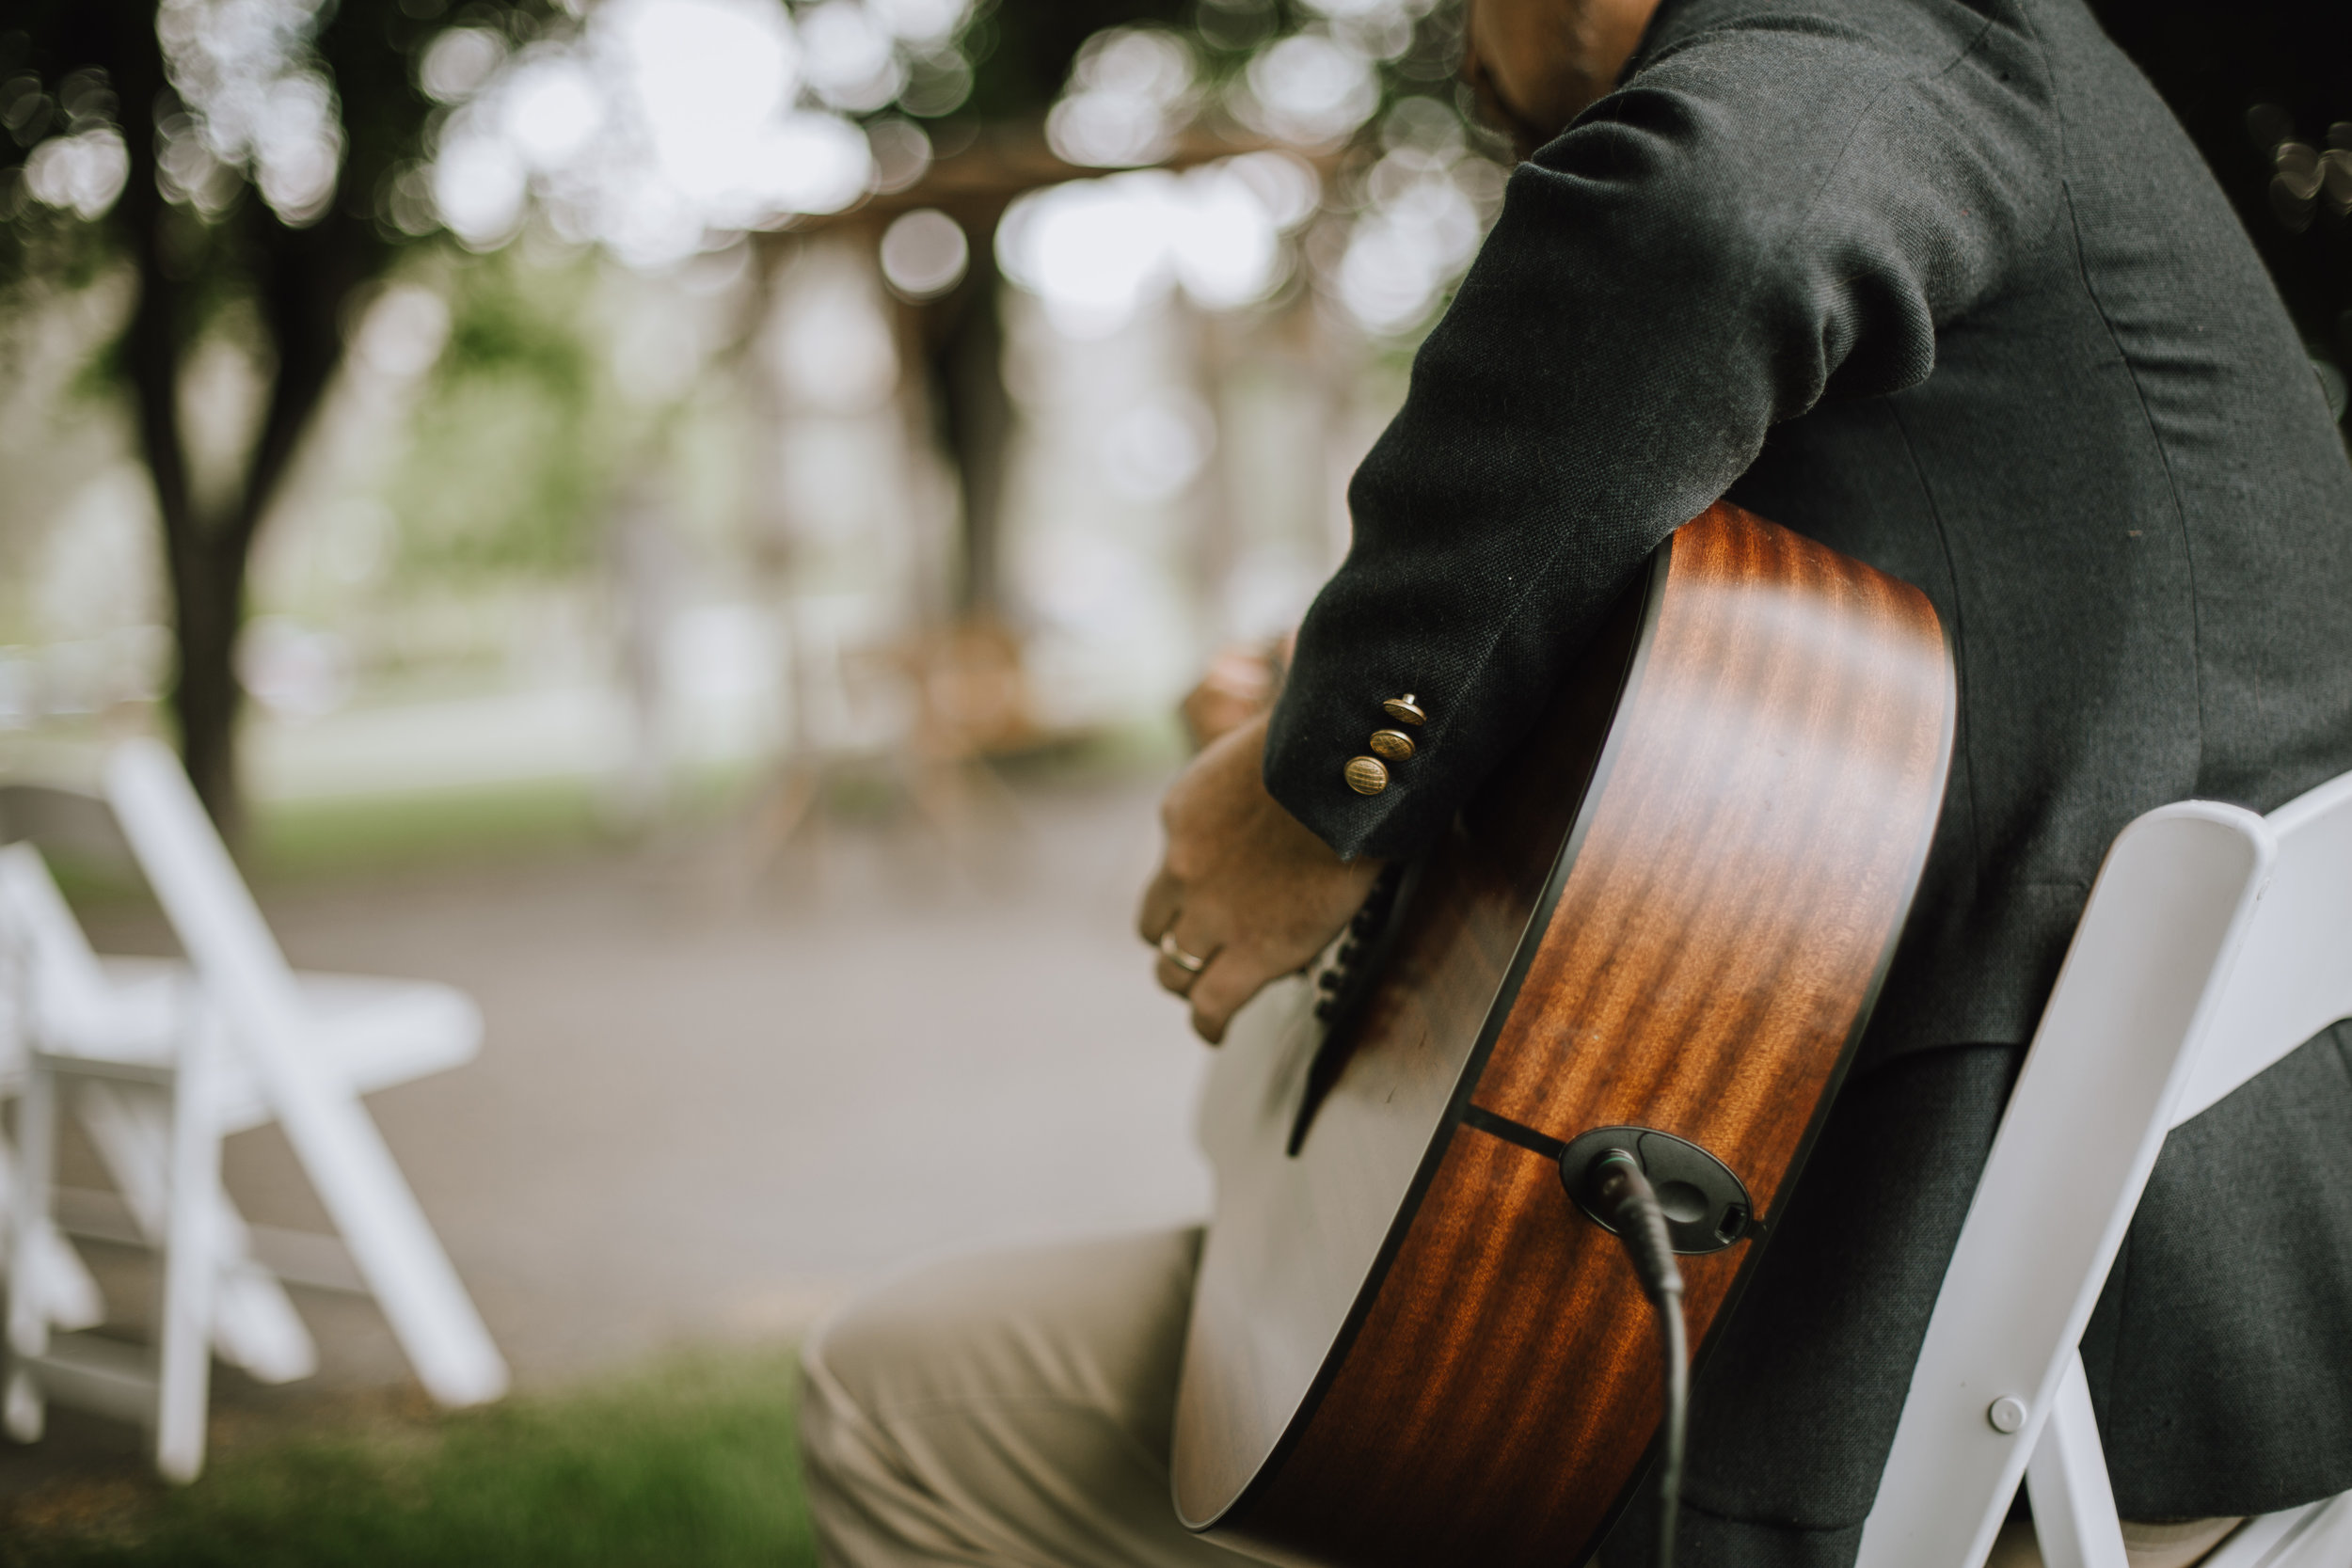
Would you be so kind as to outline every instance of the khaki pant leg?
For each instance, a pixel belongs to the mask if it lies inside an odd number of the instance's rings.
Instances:
[[[2213,1551],[2244,1521],[2240,1517],[2205,1519],[2169,1524],[2122,1522],[2128,1568],[2191,1568]],[[2042,1568],[2043,1560],[2029,1522],[2021,1519],[2006,1522],[1988,1559],[1987,1568]]]
[[[1195,1538],[1177,1522],[1169,1498],[1169,1443],[1177,1376],[1200,1232],[1185,1228],[951,1259],[901,1275],[847,1307],[813,1334],[803,1349],[803,1456],[823,1560],[834,1568],[910,1568],[938,1564],[1046,1568],[1235,1568],[1251,1560]]]

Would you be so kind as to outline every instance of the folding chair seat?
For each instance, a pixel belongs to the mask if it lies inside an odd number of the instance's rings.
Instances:
[[[506,1370],[357,1095],[463,1063],[477,1050],[482,1023],[470,999],[446,986],[351,975],[293,974],[174,761],[153,742],[132,742],[112,754],[103,800],[23,785],[0,786],[0,824],[8,837],[61,838],[91,848],[119,833],[162,906],[189,959],[101,958],[93,955],[30,844],[0,848],[0,927],[14,956],[23,1044],[21,1136],[8,1199],[19,1287],[11,1291],[6,1425],[21,1440],[38,1436],[48,1397],[142,1419],[155,1428],[159,1469],[179,1480],[201,1465],[207,1344],[262,1379],[278,1382],[315,1370],[316,1350],[276,1276],[254,1259],[253,1234],[217,1186],[218,1141],[224,1133],[279,1120],[328,1210],[363,1287],[376,1297],[428,1390],[447,1403],[469,1403],[502,1392]],[[152,1354],[100,1338],[52,1339],[50,1329],[81,1326],[44,1237],[56,1234],[53,1134],[62,1095],[87,1132],[134,1221],[133,1236],[163,1253],[162,1329]]]
[[[2109,852],[2037,1031],[1946,1275],[1861,1548],[1858,1568],[1981,1568],[2022,1479],[2047,1568],[2125,1568],[2125,1550],[2078,1345],[2168,1131],[2211,1106],[2352,1009],[2352,775],[2345,775],[2264,816],[2225,805],[2191,801],[2161,808],[2131,823]],[[2342,1568],[2352,1560],[2352,1493],[2247,1521],[2205,1560],[2206,1568]]]
[[[318,1052],[362,1096],[463,1066],[477,1055],[483,1028],[479,1008],[461,990],[438,983],[319,972],[296,973],[303,1016]],[[194,975],[184,960],[136,957],[99,956],[99,970],[108,990],[134,1006],[180,1006]],[[222,1066],[215,1087],[215,1115],[225,1133],[246,1131],[274,1119],[262,1084],[242,1058],[231,1055]]]

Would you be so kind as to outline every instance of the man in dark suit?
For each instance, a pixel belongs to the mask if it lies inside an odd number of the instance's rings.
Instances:
[[[1470,0],[1467,73],[1527,153],[1482,255],[1417,358],[1406,405],[1353,482],[1354,548],[1307,616],[1279,703],[1207,748],[1168,800],[1168,851],[1140,923],[1204,1037],[1337,933],[1382,862],[1426,845],[1519,738],[1641,563],[1673,529],[1722,495],[1921,587],[1953,635],[1963,709],[1950,785],[1914,913],[1859,1057],[1777,1237],[1694,1395],[1682,1549],[1692,1563],[1833,1565],[1852,1560],[1933,1300],[2016,1066],[2108,842],[2138,812],[2194,796],[2266,810],[2352,767],[2352,653],[2334,631],[2352,598],[2352,472],[2310,363],[2245,236],[2179,126],[2074,0]],[[2352,1486],[2352,1029],[2329,1030],[2170,1138],[2083,1347],[2120,1504],[2147,1564],[2193,1561],[2233,1520]],[[856,1419],[930,1497],[957,1490],[872,1419],[918,1344],[983,1341],[970,1314],[875,1333],[889,1307],[850,1317],[812,1346],[814,1473],[829,1538],[846,1544],[882,1509],[838,1435]],[[1130,1385],[1171,1375],[1190,1242],[1173,1237],[1134,1269],[1119,1333]],[[1411,692],[1427,717],[1406,761],[1370,755],[1384,702]],[[1603,1558],[1637,1561],[1647,1517],[1634,1510]],[[981,1291],[994,1335],[1030,1296]],[[1127,1401],[1128,1436],[1145,1438],[1157,1407]],[[1120,1535],[1116,1559],[1192,1561],[1139,1545]],[[995,1515],[1031,1561],[1063,1560]]]

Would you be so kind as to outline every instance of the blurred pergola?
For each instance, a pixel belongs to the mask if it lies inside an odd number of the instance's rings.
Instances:
[[[1001,609],[995,572],[999,498],[1010,414],[999,367],[1004,339],[995,298],[1001,280],[993,248],[997,230],[1009,205],[1025,194],[1068,182],[1109,176],[1123,171],[1071,163],[1053,151],[1041,119],[985,122],[970,130],[966,141],[934,157],[917,179],[899,190],[878,194],[844,213],[801,219],[787,229],[759,234],[763,263],[811,234],[848,231],[875,243],[893,221],[911,211],[936,210],[955,220],[966,237],[970,256],[964,277],[935,298],[896,301],[895,321],[903,363],[921,366],[941,447],[955,470],[962,500],[961,571],[952,607],[957,620],[992,620]],[[1196,124],[1181,134],[1167,155],[1149,167],[1175,173],[1246,153],[1276,150],[1302,158],[1327,182],[1340,163],[1342,149],[1303,153],[1254,135],[1223,133]]]
[[[893,293],[893,324],[902,365],[920,368],[919,396],[961,490],[960,572],[942,609],[946,617],[896,653],[917,698],[916,730],[896,759],[914,802],[950,843],[961,840],[991,793],[977,759],[1039,739],[1029,711],[1019,638],[1008,625],[997,573],[1001,499],[1012,415],[1001,368],[1004,344],[994,239],[1007,211],[1024,195],[1073,181],[1097,179],[1125,171],[1070,163],[1049,146],[1041,119],[981,122],[961,142],[937,153],[914,182],[838,214],[801,218],[786,228],[755,233],[761,276],[769,277],[810,236],[845,233],[872,247],[899,216],[925,210],[946,214],[961,229],[969,250],[965,273],[951,288],[922,300]],[[828,763],[794,752],[764,792],[737,847],[747,875],[757,876],[807,822],[824,792]],[[1327,182],[1338,167],[1343,148],[1305,154],[1251,134],[1224,134],[1194,126],[1151,168],[1176,173],[1243,154],[1277,150],[1304,158]]]

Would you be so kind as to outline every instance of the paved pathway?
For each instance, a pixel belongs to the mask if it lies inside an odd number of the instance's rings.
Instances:
[[[930,1248],[1172,1221],[1205,1210],[1208,1180],[1188,1137],[1192,1096],[1206,1055],[1151,981],[1146,953],[1128,929],[1132,901],[1157,847],[1152,783],[1031,787],[1016,802],[1025,827],[993,873],[946,865],[916,832],[831,831],[813,853],[796,850],[750,901],[716,895],[661,854],[437,871],[267,894],[268,914],[297,965],[447,979],[473,992],[488,1019],[484,1053],[468,1069],[372,1097],[371,1106],[525,1388],[619,1364],[678,1342],[790,1333],[847,1287]],[[403,1364],[369,1304],[306,1291],[299,1303],[324,1340],[327,1392],[399,1381]],[[226,1160],[230,1187],[255,1221],[309,1227],[323,1218],[277,1132],[268,1130],[232,1139]],[[158,951],[152,924],[120,912],[95,920],[102,947]],[[0,1445],[0,1492],[28,1457]],[[270,1402],[224,1378],[225,1403]]]

